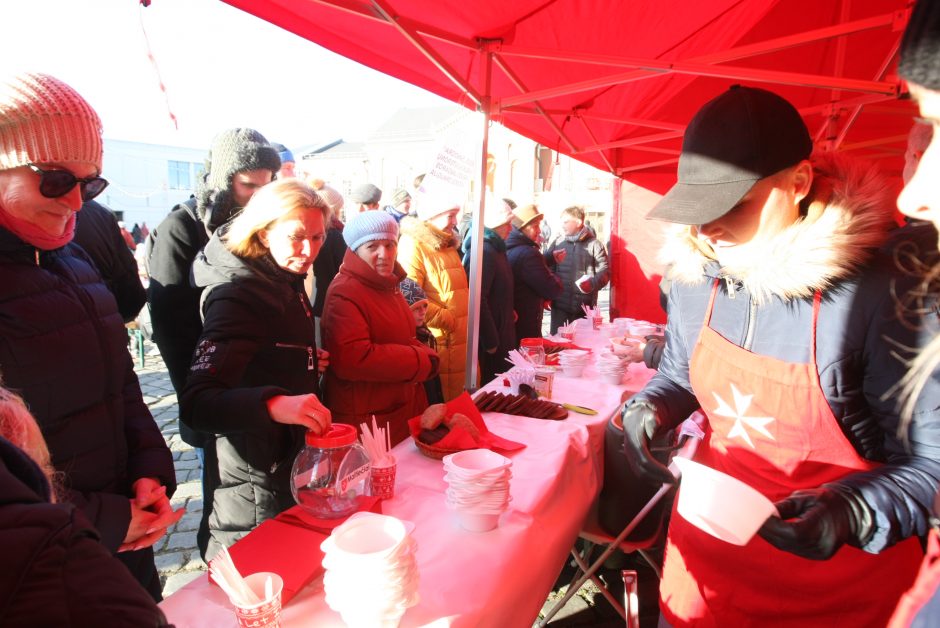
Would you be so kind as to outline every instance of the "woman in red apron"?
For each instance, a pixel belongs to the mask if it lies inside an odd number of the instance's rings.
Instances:
[[[623,408],[625,451],[636,473],[659,481],[674,481],[668,470],[649,454],[649,441],[700,407],[710,424],[696,460],[747,483],[776,503],[780,517],[771,517],[745,547],[725,543],[697,529],[675,513],[670,524],[660,595],[663,622],[677,626],[884,626],[903,591],[912,583],[923,554],[915,537],[926,532],[932,499],[940,477],[940,382],[931,383],[915,404],[915,418],[903,441],[898,434],[900,419],[892,389],[907,371],[902,349],[923,346],[916,313],[901,321],[896,306],[919,281],[899,271],[894,256],[901,248],[928,242],[923,226],[894,230],[887,188],[870,167],[828,154],[810,156],[813,142],[797,110],[783,98],[761,89],[735,86],[703,106],[687,127],[679,162],[679,181],[648,216],[690,226],[668,242],[663,258],[672,264],[667,344],[657,376]]]

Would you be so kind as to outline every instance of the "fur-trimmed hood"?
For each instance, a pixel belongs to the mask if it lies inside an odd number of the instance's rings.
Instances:
[[[456,240],[453,234],[448,234],[412,216],[405,216],[401,221],[400,226],[400,230],[403,235],[406,234],[418,241],[435,250],[442,250],[442,249],[456,246]]]
[[[673,281],[696,285],[711,277],[729,278],[741,284],[757,303],[765,302],[773,295],[785,300],[810,297],[816,290],[824,290],[857,272],[871,257],[875,249],[884,243],[894,223],[889,189],[880,173],[869,164],[833,152],[812,156],[814,177],[808,214],[781,232],[730,248],[713,251],[709,245],[694,237],[689,226],[675,227],[660,253],[660,261],[670,267],[669,276]]]

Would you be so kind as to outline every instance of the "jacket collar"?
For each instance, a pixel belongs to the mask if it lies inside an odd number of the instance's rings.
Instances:
[[[883,243],[894,225],[889,189],[878,172],[868,164],[835,154],[823,154],[813,158],[815,180],[811,194],[817,199],[810,207],[808,215],[777,234],[715,253],[691,235],[689,227],[674,228],[661,251],[660,261],[670,267],[669,278],[681,283],[697,284],[714,277],[729,278],[742,284],[755,301],[762,303],[775,296],[785,300],[807,297],[855,274],[871,257],[875,249]],[[827,201],[820,190],[831,190]]]
[[[401,232],[412,237],[416,240],[435,250],[441,250],[445,248],[454,247],[456,243],[454,235],[446,233],[427,223],[411,216],[405,216],[401,222]]]
[[[353,251],[347,248],[339,272],[352,275],[364,284],[379,291],[396,291],[400,283],[408,274],[396,260],[393,275],[389,277],[384,277],[379,274]]]

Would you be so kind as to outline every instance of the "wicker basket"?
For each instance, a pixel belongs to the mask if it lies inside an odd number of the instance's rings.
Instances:
[[[448,455],[462,451],[462,449],[457,449],[441,448],[426,444],[416,438],[412,438],[421,453],[430,458],[439,460]]]

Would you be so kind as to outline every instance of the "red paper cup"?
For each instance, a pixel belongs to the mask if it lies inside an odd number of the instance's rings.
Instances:
[[[383,499],[391,499],[394,495],[394,489],[397,467],[397,463],[394,456],[389,455],[385,461],[373,465],[371,470],[372,484],[372,492],[373,496]]]
[[[245,577],[245,581],[249,588],[262,598],[262,602],[254,605],[246,606],[234,605],[235,612],[239,628],[277,628],[279,624],[279,618],[281,607],[281,597],[283,586],[283,580],[279,575],[269,572],[259,572]],[[271,598],[265,599],[265,583],[268,577],[272,580],[273,589]]]

